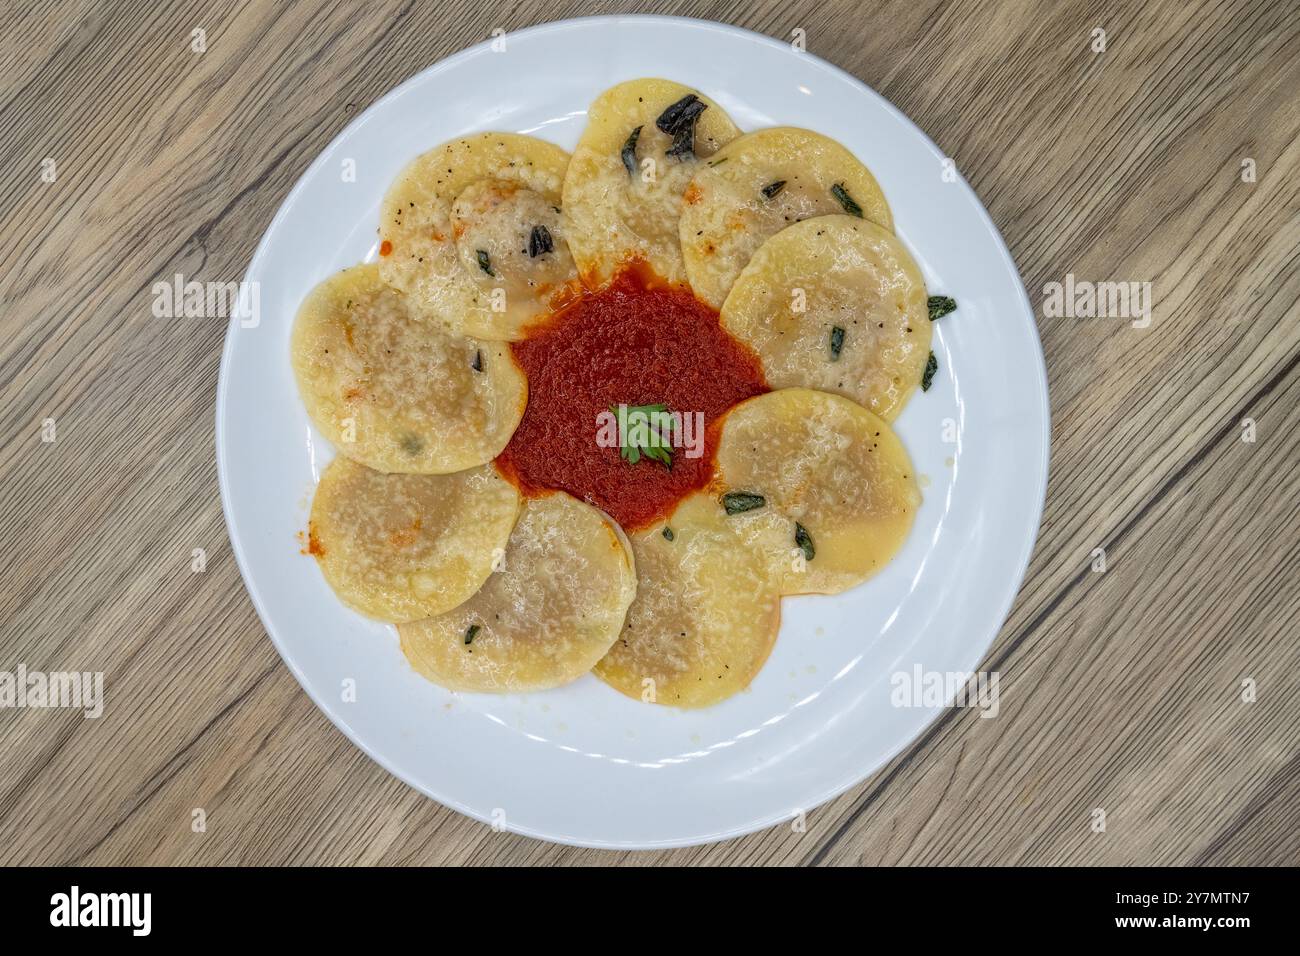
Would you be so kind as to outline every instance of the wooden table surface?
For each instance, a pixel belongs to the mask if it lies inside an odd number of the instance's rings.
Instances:
[[[1300,862],[1300,228],[1300,15],[1286,2],[933,2],[700,2],[324,3],[64,4],[45,0],[6,17],[0,50],[0,669],[103,670],[108,704],[99,721],[65,710],[0,710],[0,863],[292,863],[1234,864]],[[225,535],[214,462],[213,409],[225,320],[157,320],[150,310],[156,280],[238,281],[276,209],[312,159],[358,112],[413,73],[502,29],[592,13],[678,13],[735,23],[781,39],[804,29],[809,50],[855,74],[910,115],[957,163],[1005,236],[1037,308],[1045,283],[1079,279],[1152,283],[1153,321],[1039,317],[1051,388],[1052,466],[1044,521],[1025,585],[983,668],[1001,673],[1000,718],[951,709],[880,773],[808,815],[805,833],[787,825],[718,845],[647,854],[564,848],[492,830],[429,801],[373,764],[316,709],[275,653],[244,590]],[[193,549],[206,550],[206,571],[192,572]],[[206,52],[192,51],[193,30],[206,30]]]

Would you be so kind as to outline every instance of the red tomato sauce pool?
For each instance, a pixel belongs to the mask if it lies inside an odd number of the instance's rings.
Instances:
[[[605,289],[580,295],[534,328],[524,341],[511,344],[514,356],[527,375],[529,394],[523,420],[497,461],[499,469],[527,495],[557,488],[602,509],[629,531],[641,528],[668,514],[682,497],[707,485],[712,476],[718,419],[735,404],[768,390],[757,357],[720,326],[717,312],[684,289],[667,286],[641,266],[625,268]],[[622,459],[619,447],[599,444],[599,414],[622,404],[630,407],[663,404],[671,412],[703,421],[702,455],[675,444],[671,449],[671,468],[644,456],[634,464]]]

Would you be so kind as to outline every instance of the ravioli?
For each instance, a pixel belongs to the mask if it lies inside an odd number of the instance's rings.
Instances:
[[[431,681],[456,691],[527,692],[569,683],[591,669],[617,637],[638,585],[633,561],[618,527],[598,510],[561,492],[525,500],[504,556],[504,564],[468,601],[446,614],[398,627],[403,651],[414,668]]]
[[[521,419],[526,402],[526,380],[505,345],[455,336],[413,314],[402,296],[382,283],[376,264],[347,268],[316,287],[302,303],[291,336],[291,357],[301,397],[311,419],[342,454],[379,471],[427,474],[447,473],[477,466],[493,459],[504,448]]]
[[[688,709],[710,707],[746,689],[772,654],[785,595],[841,592],[876,574],[905,545],[921,501],[910,458],[890,426],[918,384],[933,374],[930,317],[956,308],[950,299],[929,310],[923,276],[893,230],[892,212],[871,171],[838,142],[808,130],[782,126],[743,135],[720,105],[679,82],[644,77],[611,87],[594,99],[574,154],[531,136],[496,131],[462,136],[419,155],[392,181],[380,208],[378,260],[326,279],[304,299],[292,330],[291,361],[307,413],[338,450],[314,494],[307,548],[342,603],[397,627],[400,647],[416,674],[456,692],[525,693],[566,685],[588,672],[631,699]],[[703,456],[655,454],[634,431],[576,459],[562,439],[598,431],[587,413],[623,405],[709,416]],[[688,424],[673,446],[698,451]]]
[[[793,223],[828,214],[851,214],[893,231],[891,211],[873,175],[856,157],[836,141],[814,132],[791,127],[778,127],[751,132],[729,143],[699,169],[687,189],[678,228],[686,273],[697,297],[720,309],[738,275],[766,239]]]
[[[829,391],[853,400],[891,422],[921,381],[930,352],[931,332],[924,279],[903,244],[886,229],[852,216],[832,215],[807,220],[784,229],[763,243],[737,279],[721,310],[721,325],[758,353],[767,382],[774,388],[807,387]]]
[[[508,133],[480,133],[453,140],[417,157],[398,176],[383,199],[380,215],[380,268],[385,281],[408,295],[420,313],[441,321],[456,333],[492,340],[518,340],[524,325],[549,311],[552,298],[575,280],[576,274],[560,209],[561,189],[569,157],[563,149],[533,137]]]
[[[622,83],[601,94],[590,107],[587,126],[575,150],[564,181],[563,202],[570,245],[584,281],[595,287],[603,284],[628,261],[639,260],[649,265],[661,278],[677,284],[687,281],[678,236],[683,191],[702,163],[740,132],[718,104],[685,86],[663,79],[640,79]]]
[[[670,519],[630,535],[638,576],[638,589],[619,638],[595,668],[596,676],[625,695],[653,703],[689,708],[708,707],[747,687],[769,656],[780,625],[780,592],[771,570],[770,538],[760,531],[758,544],[729,519],[713,495],[698,492],[679,504]]]
[[[907,538],[921,500],[908,454],[892,430],[881,418],[846,398],[819,391],[798,388],[775,391],[740,403],[723,418],[717,453],[717,483],[724,506],[739,532],[753,540],[770,541],[775,528],[798,553],[764,544],[756,552],[778,560],[774,568],[784,593],[837,593],[864,581],[889,562]]]
[[[323,472],[312,504],[308,550],[316,556],[324,577],[342,601],[365,615],[389,622],[417,620],[448,611],[472,596],[484,584],[507,544],[519,510],[519,493],[489,465],[448,475],[383,474],[340,455]]]

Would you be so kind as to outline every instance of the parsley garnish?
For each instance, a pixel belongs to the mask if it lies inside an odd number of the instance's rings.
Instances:
[[[659,462],[671,471],[672,461],[670,446],[673,422],[664,403],[634,406],[610,406],[610,411],[616,416],[620,441],[620,458],[631,464],[636,464],[642,456]]]

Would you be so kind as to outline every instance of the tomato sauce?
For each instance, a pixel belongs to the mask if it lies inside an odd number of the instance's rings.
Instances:
[[[608,286],[561,303],[552,315],[531,329],[525,340],[512,344],[512,353],[527,375],[529,392],[524,417],[496,464],[527,495],[557,488],[601,508],[629,531],[644,527],[667,514],[686,495],[707,485],[712,476],[718,419],[736,403],[768,390],[757,357],[720,326],[717,312],[684,289],[666,285],[639,263],[623,270]],[[703,455],[690,457],[688,447],[671,447],[671,468],[644,456],[634,464],[622,459],[619,447],[598,444],[598,415],[620,405],[637,406],[660,404],[683,416],[703,413]]]

